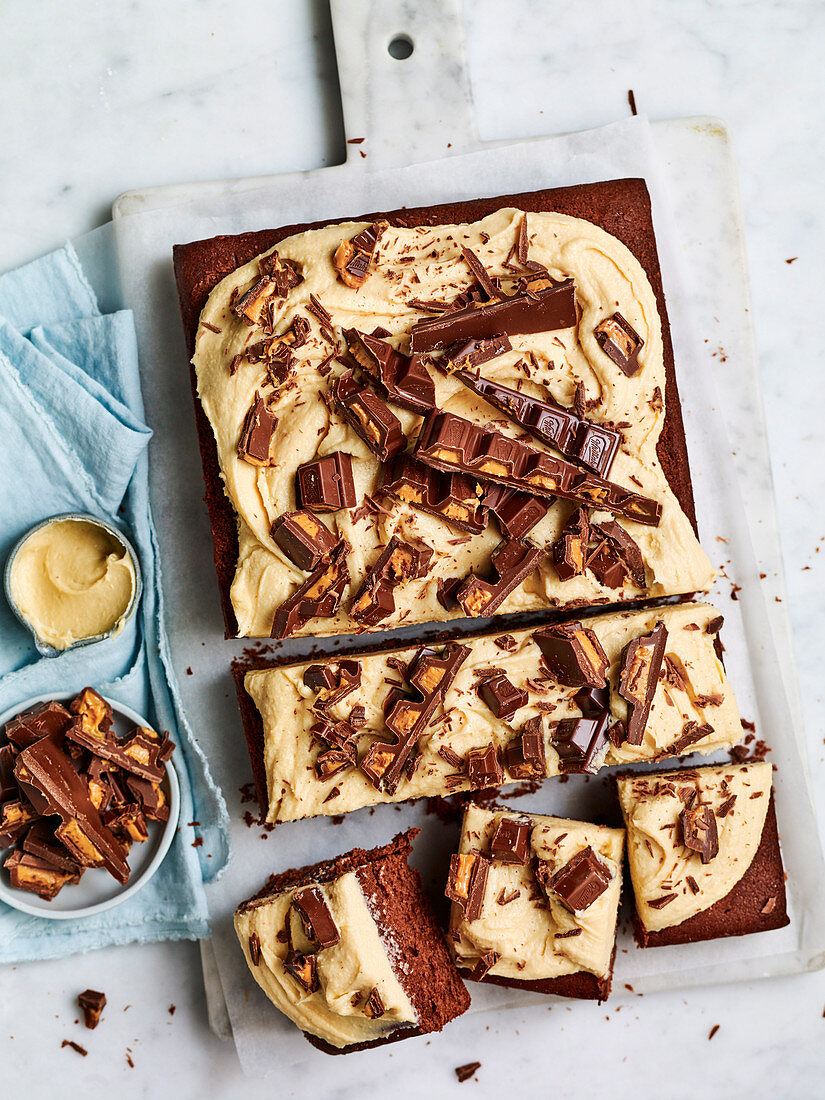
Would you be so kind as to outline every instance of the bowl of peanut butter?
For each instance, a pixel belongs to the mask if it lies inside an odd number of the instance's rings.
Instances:
[[[53,656],[118,635],[136,611],[142,587],[139,559],[133,546],[123,532],[107,521],[85,513],[65,513],[49,517],[28,530],[16,543],[7,560],[4,579],[7,599],[16,617],[31,632],[37,649],[44,656]]]

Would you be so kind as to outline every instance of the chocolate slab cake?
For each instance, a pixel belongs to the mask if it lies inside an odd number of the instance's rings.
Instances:
[[[302,1030],[311,1043],[327,1053],[341,1054],[436,1031],[469,1008],[470,999],[454,966],[423,891],[419,874],[407,862],[415,830],[409,830],[385,846],[368,851],[357,849],[331,860],[274,875],[259,894],[240,906],[235,915],[235,929],[252,975],[268,998]]]
[[[627,831],[628,858],[635,899],[634,931],[638,944],[644,947],[684,944],[775,929],[788,925],[784,876],[772,789],[772,765],[766,761],[735,765],[717,765],[659,773],[618,776],[617,789]]]
[[[622,877],[624,830],[543,815],[522,813],[502,807],[487,808],[472,804],[465,810],[458,852],[452,857],[446,889],[447,897],[452,901],[449,942],[462,976],[473,980],[570,997],[605,1000],[610,992]]]
[[[197,421],[227,634],[245,636],[331,635],[472,616],[578,606],[707,590],[713,577],[697,539],[689,469],[648,195],[643,180],[620,181],[377,214],[342,223],[315,223],[176,246],[175,267],[190,356]]]
[[[363,806],[493,787],[569,773],[593,773],[603,767],[681,756],[689,751],[708,754],[737,743],[743,735],[736,701],[715,648],[721,617],[713,606],[691,604],[607,613],[587,619],[508,633],[463,634],[442,646],[391,648],[310,662],[239,664],[234,673],[262,812],[269,822],[345,813]]]

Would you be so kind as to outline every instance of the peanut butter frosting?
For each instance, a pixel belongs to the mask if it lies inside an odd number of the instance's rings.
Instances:
[[[492,277],[513,278],[506,266],[525,216],[517,209],[502,209],[468,226],[382,228],[365,283],[356,289],[338,279],[332,260],[338,246],[369,226],[352,221],[294,235],[277,245],[278,256],[298,268],[303,280],[273,304],[272,333],[285,338],[298,317],[310,326],[291,377],[273,388],[263,363],[246,354],[265,335],[260,324],[247,325],[230,307],[258,279],[260,257],[237,269],[214,288],[202,313],[194,357],[199,398],[213,429],[224,487],[238,518],[239,552],[231,596],[241,636],[269,636],[276,608],[307,578],[272,539],[273,521],[296,508],[295,475],[298,465],[339,451],[351,455],[357,502],[379,496],[382,464],[329,401],[332,384],[343,368],[332,356],[343,350],[341,329],[384,330],[395,349],[408,352],[410,326],[428,314],[410,304],[412,300],[453,300],[476,280],[462,256],[461,246],[470,246]],[[665,416],[665,372],[660,320],[653,290],[639,262],[621,242],[588,221],[552,213],[529,213],[526,224],[530,259],[544,265],[553,279],[574,278],[580,321],[572,328],[511,338],[512,349],[482,366],[483,376],[532,396],[549,397],[571,408],[577,388],[593,422],[620,427],[621,443],[609,473],[611,480],[662,503],[661,523],[649,528],[623,518],[619,522],[640,546],[646,574],[645,590],[628,579],[620,589],[606,587],[589,571],[561,582],[549,557],[499,605],[499,614],[558,606],[707,590],[712,582],[712,569],[665,477],[655,450]],[[434,551],[427,577],[408,580],[395,588],[395,609],[379,627],[456,618],[463,612],[446,610],[437,600],[439,580],[489,573],[490,556],[502,537],[493,521],[479,534],[466,535],[440,519],[387,496],[379,497],[380,508],[344,508],[322,518],[336,537],[348,540],[351,585],[335,615],[301,625],[298,634],[336,634],[361,628],[348,615],[353,595],[391,536],[419,540]],[[516,437],[521,429],[451,375],[432,369],[437,408]],[[593,329],[618,310],[643,340],[638,372],[629,378],[598,345]],[[238,444],[257,393],[264,395],[276,423],[268,465],[253,465],[238,454]],[[527,540],[545,548],[557,539],[573,508],[569,502],[558,501],[530,533]],[[391,404],[411,444],[423,418]],[[332,332],[319,322],[312,300],[320,303],[331,319]],[[595,510],[590,517],[598,523],[610,517]],[[533,364],[525,378],[524,360]]]
[[[393,949],[386,929],[379,930],[354,872],[349,872],[319,888],[340,934],[339,942],[316,952],[318,990],[310,993],[283,967],[291,946],[298,952],[314,953],[317,947],[308,938],[291,902],[300,887],[248,903],[234,915],[235,930],[253,977],[272,1003],[304,1031],[338,1048],[380,1038],[400,1026],[416,1024],[417,1016],[394,971],[391,960]],[[377,990],[384,1012],[376,1019],[368,1015],[368,1001],[373,990]]]
[[[771,794],[772,766],[767,761],[744,764],[711,766],[698,769],[623,776],[618,779],[618,794],[627,830],[628,856],[638,915],[645,929],[654,932],[677,925],[706,910],[729,894],[750,866],[760,845]],[[710,806],[718,836],[718,852],[705,863],[699,853],[684,846],[680,833],[680,816],[687,806]]]
[[[531,718],[540,718],[548,777],[565,770],[551,738],[557,721],[582,714],[574,699],[576,689],[563,686],[547,672],[531,629],[464,639],[470,651],[436,709],[419,743],[420,761],[411,776],[403,776],[395,793],[375,788],[359,766],[349,766],[325,780],[317,778],[316,765],[321,747],[311,729],[321,716],[313,708],[319,693],[304,684],[304,674],[311,663],[247,672],[243,684],[261,715],[264,735],[263,757],[267,778],[269,822],[347,812],[368,805],[468,790],[473,786],[463,765],[469,750],[493,745],[502,751]],[[606,743],[590,769],[672,756],[689,751],[707,754],[736,744],[743,736],[736,701],[713,643],[721,618],[713,606],[689,603],[645,610],[607,613],[587,620],[609,660],[610,708],[612,720],[626,719],[627,703],[617,692],[623,651],[631,639],[648,634],[661,621],[667,628],[665,658],[641,745]],[[359,761],[372,741],[387,738],[383,706],[389,690],[404,683],[398,660],[409,662],[415,648],[360,657],[359,682],[353,691],[326,712],[331,721],[346,721],[355,707],[363,707],[364,721],[356,736]],[[526,691],[527,701],[508,720],[500,720],[478,696],[477,685],[493,669],[502,671],[515,686]],[[516,782],[505,766],[503,783]],[[687,729],[690,748],[683,747]]]
[[[495,976],[526,981],[550,979],[586,970],[601,979],[610,974],[620,893],[624,830],[543,815],[518,813],[507,810],[489,810],[470,804],[464,816],[459,852],[479,851],[490,856],[490,842],[499,822],[504,818],[530,823],[530,852],[526,864],[491,859],[480,914],[475,920],[466,920],[461,906],[454,902],[451,909],[450,942],[459,967],[472,969],[484,955],[493,951],[498,958],[488,973]],[[535,861],[543,862],[552,876],[589,846],[609,872],[609,885],[593,903],[578,912],[570,909],[551,890],[546,893],[539,888],[534,870]]]

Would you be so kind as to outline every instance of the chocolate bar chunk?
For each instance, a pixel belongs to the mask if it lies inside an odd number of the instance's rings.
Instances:
[[[572,622],[545,627],[533,633],[532,638],[541,651],[544,664],[560,684],[575,687],[589,686],[600,687],[604,685],[609,664],[607,657],[595,633],[580,622]]]
[[[506,675],[499,675],[491,678],[482,680],[478,687],[478,694],[497,718],[504,720],[511,718],[521,706],[526,705],[529,697],[527,692],[513,685]]]
[[[274,615],[271,638],[287,638],[312,618],[317,617],[327,618],[333,616],[339,607],[344,591],[350,580],[347,558],[350,548],[346,540],[341,540],[330,554],[322,559],[317,567],[295,592],[279,605]]]
[[[530,856],[530,848],[531,826],[529,822],[504,817],[498,821],[491,840],[491,853],[493,858],[505,863],[526,864]]]
[[[510,593],[514,591],[537,567],[546,554],[546,550],[529,546],[516,540],[501,542],[491,556],[491,564],[496,575],[493,581],[484,580],[472,574],[461,584],[456,593],[456,600],[468,616],[476,617],[489,615],[499,607]]]
[[[289,291],[301,283],[303,278],[294,261],[282,260],[277,250],[259,258],[259,274],[270,276],[273,281],[273,296],[279,298],[285,298]]]
[[[388,468],[382,491],[425,512],[438,516],[454,526],[472,533],[479,533],[486,528],[486,517],[480,499],[480,491],[476,482],[468,476],[457,473],[442,473],[417,461],[409,455],[401,454],[396,457]]]
[[[595,538],[596,544],[587,557],[587,565],[599,581],[609,587],[621,587],[627,578],[638,588],[646,588],[645,566],[641,551],[637,543],[621,525],[614,521],[607,521],[600,524],[592,524],[590,530],[591,538]]]
[[[505,762],[509,774],[516,779],[525,780],[543,779],[546,775],[546,752],[541,717],[536,717],[528,721],[521,730],[508,744],[505,751]]]
[[[99,733],[105,735],[111,730],[113,719],[113,709],[103,697],[91,687],[85,687],[70,703],[69,708],[72,714],[77,715],[82,728],[89,733]]]
[[[352,469],[351,455],[337,450],[331,454],[300,465],[296,473],[298,496],[302,507],[317,513],[333,512],[342,508],[353,508],[356,504],[356,495]]]
[[[609,886],[611,879],[609,868],[597,857],[590,845],[579,852],[557,872],[550,877],[549,868],[545,862],[539,861],[536,872],[536,877],[547,894],[554,893],[567,908],[574,912],[584,911],[598,899]]]
[[[343,241],[337,248],[333,257],[333,264],[339,277],[344,284],[353,289],[359,289],[364,283],[369,273],[369,268],[379,236],[386,226],[387,222],[376,222],[350,240]]]
[[[602,712],[609,710],[610,700],[610,690],[607,684],[601,687],[586,685],[580,688],[573,696],[573,701],[584,717],[591,718],[599,717]]]
[[[627,646],[624,653],[618,693],[628,702],[628,716],[625,741],[632,745],[641,745],[662,665],[668,633],[664,622],[659,622],[650,634],[633,640]]]
[[[594,330],[594,337],[605,354],[629,377],[634,376],[640,368],[638,357],[644,342],[620,312],[616,313],[599,323]]]
[[[423,416],[435,407],[435,384],[420,355],[406,356],[375,335],[369,335],[352,328],[344,332],[350,357],[382,388],[390,402]]]
[[[87,1029],[95,1029],[100,1021],[103,1010],[107,1003],[107,999],[104,993],[88,989],[78,995],[77,1001],[84,1014],[84,1022]]]
[[[55,834],[83,866],[103,865],[120,883],[128,882],[129,875],[125,847],[117,841],[103,824],[99,814],[91,802],[86,784],[74,769],[65,753],[49,738],[43,738],[21,753],[17,763],[24,765],[32,783],[48,800],[54,813],[61,815],[62,824]]]
[[[160,783],[155,782],[133,775],[127,774],[125,778],[126,784],[129,790],[133,795],[143,817],[149,820],[164,822],[169,819],[169,806]]]
[[[67,741],[77,744],[128,772],[158,784],[162,780],[164,771],[159,761],[160,744],[147,736],[140,728],[136,729],[131,737],[122,741],[110,734],[101,737],[91,734],[77,724],[69,728],[66,734]]]
[[[544,518],[552,502],[535,497],[500,484],[488,485],[481,500],[481,506],[494,514],[504,535],[509,539],[521,539]]]
[[[306,993],[313,993],[320,987],[317,973],[317,957],[313,954],[307,954],[290,950],[284,960],[284,969],[299,983]]]
[[[594,757],[608,745],[607,729],[610,712],[604,711],[597,717],[584,717],[565,719],[557,723],[551,737],[551,743],[558,753],[562,769],[565,773],[578,772],[586,772],[591,769]]]
[[[239,457],[251,464],[263,467],[271,465],[270,445],[278,420],[271,412],[265,402],[256,390],[252,406],[247,413],[242,428],[237,450]]]
[[[565,581],[584,572],[587,556],[590,528],[587,510],[581,506],[575,510],[563,529],[559,538],[553,545],[552,550],[554,565],[560,580]]]
[[[30,710],[16,717],[5,725],[5,732],[9,741],[19,749],[23,749],[45,736],[59,739],[73,720],[70,712],[60,703],[49,701],[37,705]]]
[[[384,462],[406,449],[407,441],[398,418],[378,396],[367,388],[359,385],[352,371],[348,371],[337,378],[333,386],[333,394],[336,404],[342,415],[380,461]]]
[[[361,684],[361,666],[359,662],[351,659],[342,659],[334,665],[311,665],[305,670],[303,678],[304,684],[312,689],[321,692],[312,707],[324,714],[332,707],[340,702]]]
[[[23,851],[38,858],[56,869],[64,871],[73,876],[79,878],[83,872],[83,868],[77,861],[72,858],[64,847],[56,841],[53,828],[48,827],[46,822],[41,820],[32,825],[26,834],[22,842]]]
[[[411,329],[411,346],[413,353],[438,350],[461,341],[473,339],[489,339],[495,336],[538,333],[571,327],[577,323],[574,286],[571,278],[560,283],[538,287],[528,286],[525,290],[505,298],[456,310],[417,322]]]
[[[36,894],[44,900],[52,901],[66,884],[78,882],[81,876],[57,869],[51,864],[26,852],[14,851],[6,860],[4,866],[10,877],[11,887]]]
[[[504,412],[523,428],[542,441],[555,447],[565,456],[575,460],[602,477],[607,475],[621,441],[620,433],[615,429],[595,423],[564,407],[549,397],[542,400],[480,376],[470,371],[462,370],[455,375],[467,386],[495,407]]]
[[[292,900],[292,905],[297,911],[302,923],[306,937],[317,943],[321,949],[333,946],[339,942],[340,934],[331,912],[318,886],[307,886],[296,892]]]
[[[711,807],[705,803],[697,806],[686,808],[680,815],[681,840],[684,847],[699,854],[704,865],[708,863],[719,853],[719,843],[716,817]]]
[[[10,745],[5,745],[0,748],[0,803],[15,797],[18,793],[18,789],[13,772],[16,754],[14,748]]]
[[[488,339],[478,339],[460,340],[445,349],[443,360],[449,370],[457,370],[466,371],[467,368],[476,367],[513,349],[508,336],[504,335],[498,335]]]
[[[377,987],[373,987],[366,1001],[364,1009],[364,1014],[371,1019],[377,1019],[384,1015],[386,1011],[386,1007]]]
[[[423,543],[406,543],[393,536],[367,575],[351,606],[350,613],[355,620],[370,625],[375,625],[395,611],[394,589],[410,579],[419,578],[425,574],[433,553],[432,549]]]
[[[0,835],[7,836],[13,838],[19,835],[27,826],[36,821],[40,815],[36,809],[27,801],[18,797],[9,799],[0,805]]]
[[[479,852],[471,852],[452,854],[448,881],[445,891],[447,898],[456,903],[462,908],[464,921],[470,922],[479,918],[482,908],[489,870],[489,860]]]
[[[468,778],[473,789],[483,789],[501,785],[504,781],[504,774],[498,751],[494,743],[482,748],[478,747],[470,749],[467,754],[466,763]]]
[[[273,275],[263,274],[252,285],[232,306],[233,312],[250,326],[256,324],[264,324],[271,299],[277,296],[277,282]]]
[[[302,509],[297,511],[285,513],[277,518],[272,527],[272,536],[275,542],[291,561],[301,569],[307,571],[315,569],[322,557],[331,552],[336,544],[336,538],[327,526],[308,510]]]
[[[564,460],[495,431],[489,431],[453,414],[436,411],[427,418],[415,444],[414,454],[420,461],[446,472],[456,470],[484,480],[498,482],[534,495],[552,498],[559,496],[584,504],[592,505],[650,526],[658,526],[663,506],[658,501],[626,489]]]

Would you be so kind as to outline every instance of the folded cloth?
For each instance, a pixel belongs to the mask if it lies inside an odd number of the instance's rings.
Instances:
[[[176,837],[159,871],[133,898],[110,911],[79,920],[52,921],[23,914],[0,902],[0,963],[62,956],[111,944],[202,937],[209,933],[204,885],[221,871],[228,858],[227,812],[221,793],[212,782],[205,759],[186,722],[168,652],[157,547],[149,503],[147,447],[152,433],[145,424],[132,313],[102,315],[72,246],[0,277],[0,533],[0,562],[4,562],[15,541],[35,523],[55,513],[76,511],[94,514],[124,528],[139,554],[144,586],[139,610],[119,636],[51,658],[40,658],[28,633],[0,598],[0,712],[39,694],[72,695],[88,684],[145,716],[156,728],[168,730],[178,747],[173,759],[181,784],[181,815]]]

